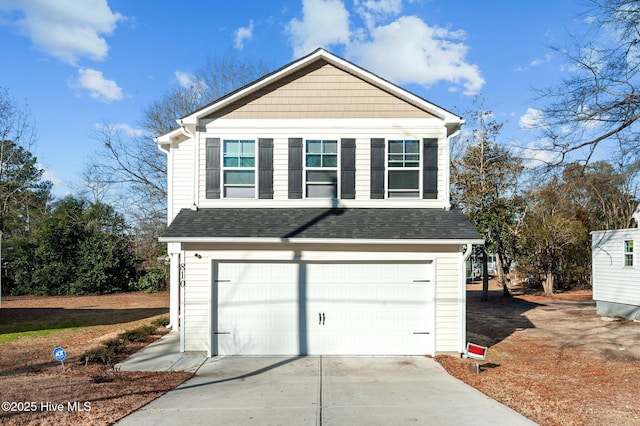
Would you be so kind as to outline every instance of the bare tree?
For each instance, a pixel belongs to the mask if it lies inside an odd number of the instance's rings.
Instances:
[[[556,86],[538,91],[543,102],[541,127],[561,160],[589,162],[597,151],[615,152],[619,157],[626,157],[632,167],[640,161],[639,139],[640,97],[638,90],[640,86],[640,0],[588,0],[590,7],[583,16],[586,27],[584,34],[573,34],[574,45],[569,48],[555,48],[568,62],[567,77]]]
[[[267,70],[263,62],[242,60],[231,54],[225,56],[209,59],[204,66],[191,75],[185,75],[180,84],[149,104],[143,111],[138,130],[120,124],[106,123],[98,127],[92,137],[102,145],[100,149],[84,170],[85,196],[114,205],[131,219],[138,234],[137,241],[147,248],[142,248],[143,252],[155,247],[158,234],[166,224],[166,205],[167,183],[166,155],[160,151],[153,139],[178,127],[176,120],[187,115],[265,74]],[[156,254],[149,252],[149,257]]]

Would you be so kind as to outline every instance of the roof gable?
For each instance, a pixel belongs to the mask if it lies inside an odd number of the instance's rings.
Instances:
[[[323,58],[316,61],[241,98],[202,117],[203,119],[229,118],[269,119],[278,118],[436,118],[432,113],[407,102],[388,90],[384,90],[359,76],[337,67]]]
[[[280,89],[310,73],[312,74],[322,69],[329,70],[340,70],[342,76],[348,75],[386,94],[386,100],[394,98],[404,104],[408,104],[415,111],[420,111],[424,114],[441,119],[450,130],[454,127],[458,127],[463,121],[460,117],[421,98],[357,66],[322,49],[318,49],[309,55],[291,63],[276,71],[263,77],[258,80],[223,97],[179,120],[180,125],[197,125],[200,119],[224,116],[235,111],[239,111],[246,107],[245,112],[252,106],[256,106],[255,102],[262,96],[275,93],[276,89]]]

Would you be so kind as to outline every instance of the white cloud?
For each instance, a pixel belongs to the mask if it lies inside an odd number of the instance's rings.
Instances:
[[[461,85],[466,95],[478,94],[485,83],[478,66],[467,61],[469,48],[463,41],[466,35],[464,31],[432,26],[415,16],[399,16],[402,11],[402,0],[355,0],[355,11],[364,21],[366,27],[355,27],[342,0],[303,0],[302,19],[292,18],[287,27],[295,57],[304,56],[319,47],[343,46],[346,58],[383,77],[399,84],[418,84],[428,87],[443,80],[452,84],[451,90],[457,91]]]
[[[301,20],[295,18],[290,21],[286,28],[292,43],[295,57],[303,56],[320,47],[327,47],[339,44],[347,44],[350,38],[349,23],[349,14],[341,0],[303,0],[303,16]]]
[[[186,72],[178,70],[175,73],[175,77],[180,87],[187,89],[193,86],[197,80],[197,77],[193,74]]]
[[[545,54],[544,58],[537,58],[531,61],[528,65],[523,67],[521,66],[515,68],[515,71],[525,71],[531,68],[539,66],[549,62],[553,59],[554,55],[552,53],[548,53],[546,54]]]
[[[108,127],[108,131],[122,132],[126,135],[130,137],[140,137],[145,135],[145,131],[141,129],[135,128],[128,124],[124,123],[118,123],[112,124],[107,125],[103,124],[95,124],[94,127],[97,131],[105,131]]]
[[[79,68],[77,78],[70,83],[70,86],[74,88],[88,91],[90,97],[107,102],[122,100],[124,96],[123,95],[122,90],[115,81],[106,79],[101,72],[91,69]]]
[[[235,49],[242,50],[244,46],[244,42],[251,39],[253,35],[254,22],[251,19],[248,27],[241,27],[236,30]]]
[[[553,145],[548,139],[540,139],[538,140],[529,142],[529,143],[523,146],[514,146],[513,148],[514,154],[523,159],[524,167],[531,167],[531,168],[547,164],[555,164],[560,160],[560,156],[557,152],[553,150]]]
[[[519,120],[519,124],[520,128],[525,129],[533,129],[538,128],[542,125],[543,117],[542,113],[540,110],[533,108],[528,108],[526,113],[522,116],[521,116]]]
[[[52,183],[54,187],[63,187],[65,186],[63,182],[60,179],[53,175],[52,171],[47,170],[41,165],[38,166],[45,171],[43,173],[40,181],[48,181]]]
[[[376,27],[370,31],[370,39],[365,41],[356,41],[347,47],[347,56],[354,61],[386,78],[398,83],[415,83],[428,87],[440,81],[446,81],[464,86],[464,93],[468,95],[478,94],[485,83],[478,66],[467,62],[468,47],[461,41],[464,37],[464,32],[429,26],[422,20],[414,16],[403,16],[387,25]]]
[[[103,60],[106,56],[109,48],[103,36],[112,34],[118,22],[124,19],[121,14],[111,11],[106,0],[3,0],[0,4],[0,11],[10,12],[19,11],[22,16],[11,23],[30,38],[35,47],[67,63],[75,65],[79,57],[87,57],[95,61]]]
[[[377,23],[390,17],[397,16],[402,11],[402,0],[354,0],[354,4],[357,12],[364,20],[368,28],[373,28]]]

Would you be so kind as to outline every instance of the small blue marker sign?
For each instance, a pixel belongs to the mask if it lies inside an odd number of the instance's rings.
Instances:
[[[55,360],[62,362],[66,357],[66,351],[61,347],[56,347],[53,351],[53,356]]]

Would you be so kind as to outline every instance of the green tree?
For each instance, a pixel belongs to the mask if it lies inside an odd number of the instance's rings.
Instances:
[[[522,215],[525,207],[518,192],[518,184],[523,168],[521,160],[504,147],[499,145],[496,140],[503,125],[494,120],[491,112],[481,109],[471,114],[472,130],[464,142],[462,156],[452,160],[451,178],[452,184],[452,203],[454,207],[462,209],[486,240],[485,247],[498,256],[499,264],[498,272],[506,295],[509,294],[507,278],[516,254]]]
[[[530,192],[528,199],[529,209],[524,221],[523,236],[523,245],[524,249],[519,257],[519,264],[530,275],[541,277],[545,294],[549,295],[553,294],[556,283],[556,277],[570,275],[570,264],[576,264],[589,265],[589,260],[585,258],[584,249],[588,247],[588,229],[580,218],[580,213],[572,210],[567,186],[556,177],[539,189]]]
[[[15,249],[8,255],[9,277],[12,294],[41,294],[54,295],[77,294],[102,294],[128,290],[131,284],[136,278],[136,267],[138,263],[129,231],[122,215],[116,213],[112,207],[102,203],[91,203],[70,196],[58,202],[45,219],[38,222],[30,236],[18,240]]]
[[[35,218],[46,212],[47,204],[50,198],[51,183],[42,179],[44,172],[37,164],[37,160],[29,150],[33,140],[33,132],[28,113],[20,109],[10,97],[8,90],[0,87],[0,229],[3,233],[5,241],[9,241],[13,238],[22,236],[30,231]]]
[[[586,287],[590,285],[591,266],[591,243],[590,230],[623,228],[631,226],[631,216],[637,204],[634,196],[633,175],[616,171],[611,164],[601,161],[584,166],[578,163],[567,164],[559,175],[555,176],[538,188],[529,192],[528,197],[529,211],[526,216],[523,235],[525,248],[518,259],[519,263],[528,274],[540,277],[546,294],[553,294],[556,287]]]

